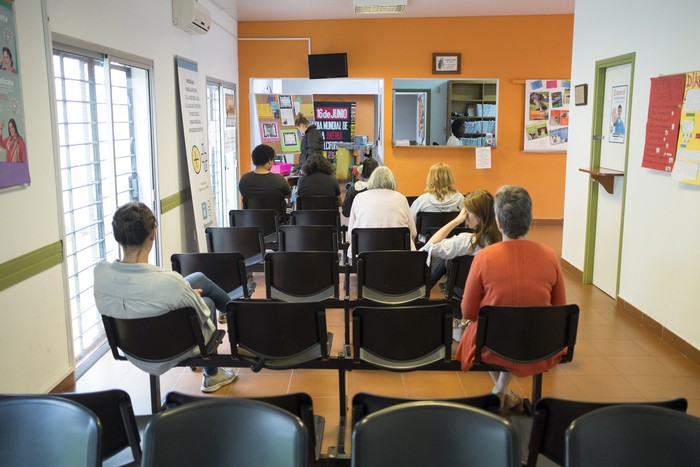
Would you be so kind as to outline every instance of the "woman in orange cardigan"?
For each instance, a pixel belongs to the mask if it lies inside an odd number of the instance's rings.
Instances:
[[[551,249],[534,242],[525,239],[532,220],[532,201],[527,191],[520,187],[505,185],[496,192],[494,207],[497,225],[502,234],[503,240],[487,247],[476,255],[466,282],[461,307],[463,321],[467,322],[466,330],[457,350],[456,357],[460,359],[463,371],[468,371],[474,363],[475,353],[476,321],[479,309],[484,305],[519,306],[561,305],[566,303],[565,285],[557,257]],[[507,368],[508,372],[490,372],[495,384],[492,393],[498,394],[503,409],[516,412],[522,409],[522,398],[510,391],[509,386],[513,376],[528,376],[548,370],[560,361],[561,353],[543,361],[528,364],[511,362],[484,350],[482,361]]]

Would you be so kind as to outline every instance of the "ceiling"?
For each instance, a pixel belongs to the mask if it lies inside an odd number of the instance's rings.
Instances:
[[[365,15],[354,15],[353,0],[209,0],[237,21],[273,21],[377,18],[438,17],[469,16],[539,15],[574,14],[574,0],[409,0],[403,14]]]

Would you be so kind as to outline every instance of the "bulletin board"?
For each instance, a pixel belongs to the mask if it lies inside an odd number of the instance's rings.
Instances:
[[[257,121],[261,142],[274,148],[276,154],[295,153],[300,151],[301,136],[293,123],[299,113],[304,114],[309,121],[313,121],[314,113],[313,95],[275,94],[255,94]]]
[[[672,172],[672,179],[700,186],[700,72],[685,73],[685,87],[682,107],[680,113],[680,121],[676,157]]]
[[[539,79],[535,80],[525,80],[524,124],[523,141],[523,152],[566,152],[568,143],[568,135],[570,100],[570,80],[550,79]]]

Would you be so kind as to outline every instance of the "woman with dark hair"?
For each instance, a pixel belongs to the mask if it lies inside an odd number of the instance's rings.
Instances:
[[[6,162],[15,162],[26,163],[27,161],[26,145],[23,139],[18,132],[16,122],[13,118],[8,121],[8,137],[3,139],[2,135],[4,127],[4,123],[0,120],[0,146],[6,150]]]
[[[366,157],[358,167],[359,178],[356,182],[350,185],[346,192],[345,198],[342,205],[342,212],[345,217],[349,217],[354,199],[356,195],[365,191],[368,189],[368,180],[372,173],[379,165],[377,161],[371,157]]]
[[[13,57],[11,52],[8,47],[3,47],[2,52],[3,56],[0,65],[0,69],[10,72],[16,72],[13,62]]]
[[[302,136],[300,151],[299,164],[303,166],[308,157],[317,155],[322,157],[323,153],[324,141],[321,133],[317,128],[315,124],[311,124],[303,114],[299,113],[295,120],[295,125]]]
[[[151,210],[143,203],[133,202],[121,206],[112,217],[113,234],[122,251],[121,259],[112,262],[104,261],[97,263],[94,269],[94,287],[95,303],[100,314],[121,319],[134,319],[160,315],[168,311],[190,306],[196,310],[205,340],[211,337],[217,327],[211,318],[216,312],[216,308],[223,311],[227,302],[235,298],[224,291],[201,273],[194,273],[184,278],[178,273],[149,264],[149,256],[154,243],[158,223]],[[233,382],[236,376],[233,372],[215,367],[205,367],[200,391],[207,393],[213,392]],[[187,353],[173,360],[156,363],[145,362],[126,356],[137,367],[150,374],[161,375],[174,366],[180,361],[198,354],[199,350],[195,347]]]
[[[319,155],[309,157],[302,167],[302,174],[297,183],[297,196],[308,197],[312,196],[339,197],[340,193],[339,183],[335,175],[335,170],[333,166],[325,157]]]

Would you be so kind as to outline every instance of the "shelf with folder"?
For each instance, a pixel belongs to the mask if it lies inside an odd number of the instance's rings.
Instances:
[[[458,120],[464,121],[466,126],[463,138],[463,145],[470,146],[485,146],[487,139],[495,147],[495,141],[497,114],[497,81],[465,80],[453,80],[448,82],[447,137],[451,135],[451,126],[453,121]]]

